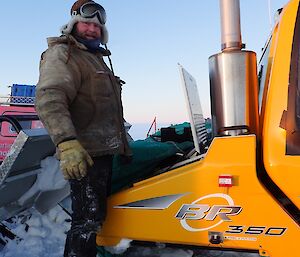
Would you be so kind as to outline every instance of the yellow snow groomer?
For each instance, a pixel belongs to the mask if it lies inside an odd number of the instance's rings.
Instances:
[[[300,9],[299,0],[291,0],[283,9],[278,11],[278,17],[274,28],[265,46],[258,68],[256,64],[256,56],[254,52],[244,50],[240,35],[239,0],[221,0],[222,42],[222,51],[209,58],[213,139],[205,154],[191,155],[162,172],[157,172],[154,176],[138,182],[110,197],[108,205],[108,217],[97,239],[99,245],[116,245],[123,239],[129,239],[135,242],[158,242],[173,246],[184,246],[191,249],[204,248],[225,251],[251,252],[259,256],[282,257],[300,257],[300,252],[298,243],[300,236],[300,89]]]

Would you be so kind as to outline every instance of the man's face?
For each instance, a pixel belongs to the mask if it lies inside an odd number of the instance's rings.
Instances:
[[[101,35],[101,28],[99,24],[91,22],[79,22],[75,24],[76,28],[76,32],[78,36],[82,38],[87,40],[91,40],[100,39]]]

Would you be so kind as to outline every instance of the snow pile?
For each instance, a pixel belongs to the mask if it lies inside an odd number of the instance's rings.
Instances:
[[[64,246],[66,235],[65,233],[69,230],[70,223],[66,221],[70,217],[58,206],[41,216],[38,212],[34,212],[26,222],[21,220],[25,218],[21,216],[15,219],[13,223],[6,223],[5,225],[11,229],[13,233],[23,240],[17,241],[18,240],[9,241],[0,254],[1,257],[40,257],[44,256],[51,257],[62,257],[63,255]]]
[[[105,247],[105,250],[113,254],[119,254],[119,255],[124,253],[130,246],[130,244],[132,240],[126,239],[122,239],[118,245],[111,247]]]
[[[105,247],[106,251],[113,254],[113,256],[118,256],[118,254],[122,257],[177,257],[192,257],[193,255],[193,251],[189,250],[178,249],[174,249],[168,248],[165,244],[157,243],[156,246],[150,246],[146,247],[140,246],[135,246],[130,248],[130,244],[132,240],[124,239],[122,239],[120,243],[117,246],[113,247]]]

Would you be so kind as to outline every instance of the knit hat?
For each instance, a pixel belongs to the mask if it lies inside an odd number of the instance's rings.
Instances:
[[[65,25],[61,28],[61,33],[65,35],[69,35],[72,31],[74,26],[77,22],[92,22],[100,25],[101,29],[101,37],[100,41],[102,45],[103,45],[107,44],[108,40],[108,32],[106,27],[103,23],[102,25],[96,15],[90,18],[84,17],[78,12],[81,6],[87,3],[95,3],[94,1],[88,0],[77,0],[73,5],[71,9],[71,20]]]

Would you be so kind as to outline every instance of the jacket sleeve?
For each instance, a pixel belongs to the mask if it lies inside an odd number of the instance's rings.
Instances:
[[[36,97],[35,102],[36,110],[40,118],[51,137],[55,145],[57,145],[61,142],[69,138],[76,138],[76,131],[71,119],[69,108],[70,105],[76,96],[80,86],[81,76],[80,68],[77,65],[72,58],[68,58],[67,48],[63,45],[55,45],[42,54],[42,57],[40,63],[40,75],[36,90]]]

